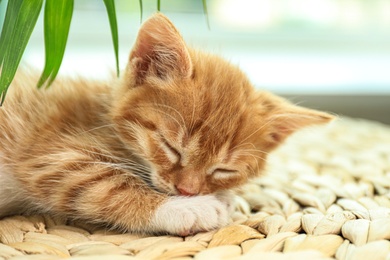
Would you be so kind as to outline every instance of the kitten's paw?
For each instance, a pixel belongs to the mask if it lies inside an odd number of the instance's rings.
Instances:
[[[211,230],[228,224],[229,218],[229,204],[213,195],[204,195],[206,196],[184,197],[172,197],[159,207],[155,213],[152,222],[153,230],[160,232],[166,232],[177,235],[186,236],[192,233]]]

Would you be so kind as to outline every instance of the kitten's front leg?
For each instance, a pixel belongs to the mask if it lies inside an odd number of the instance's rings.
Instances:
[[[89,214],[88,218],[93,221],[107,222],[131,232],[156,233],[165,233],[184,236],[201,231],[208,231],[226,225],[229,219],[229,210],[231,207],[226,199],[215,195],[209,195],[189,197],[179,196],[169,196],[157,192],[146,185],[138,183],[139,180],[133,179],[119,184],[119,180],[105,180],[100,183],[92,184],[82,192],[83,195],[78,194],[74,199],[75,210],[79,213],[82,218]]]
[[[84,196],[78,200],[78,212],[84,211],[83,214],[90,212],[92,218],[96,215],[96,220],[108,222],[132,232],[155,233],[165,233],[183,236],[202,231],[208,231],[228,224],[231,205],[226,198],[218,195],[209,195],[189,197],[179,196],[168,196],[165,194],[159,193],[145,185],[134,185],[134,183],[125,187],[121,185],[107,189],[109,182],[101,185],[108,190],[103,194],[97,185],[91,186]]]
[[[124,169],[113,167],[105,163],[97,162],[85,155],[69,151],[64,154],[52,154],[52,163],[47,163],[38,169],[30,167],[35,164],[24,161],[24,172],[34,172],[34,174],[20,176],[27,193],[31,195],[35,203],[40,209],[58,214],[99,223],[108,223],[114,226],[130,232],[157,233],[167,233],[177,235],[186,235],[193,232],[207,231],[227,224],[229,216],[228,211],[228,203],[223,199],[215,195],[196,196],[192,197],[172,196],[158,192],[147,185],[136,175]]]

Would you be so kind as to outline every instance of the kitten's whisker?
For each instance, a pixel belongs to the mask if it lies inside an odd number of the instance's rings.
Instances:
[[[185,126],[186,124],[185,125],[185,120],[183,116],[178,110],[171,106],[160,104],[158,104],[158,106],[167,108],[171,109],[179,115],[182,121],[182,125]]]
[[[100,153],[98,152],[85,149],[81,149],[84,151],[88,153],[94,154],[95,155],[99,155],[107,158],[114,159],[114,161],[120,161],[124,163],[126,163],[126,165],[133,165],[142,168],[146,170],[148,170],[150,169],[146,166],[138,162],[133,161],[126,158],[115,156],[111,154],[107,154],[110,152],[104,153]]]
[[[275,121],[275,118],[271,118],[273,119],[269,120],[266,122],[260,127],[254,131],[249,135],[241,141],[241,143],[245,142],[247,140],[258,132],[263,129],[274,121]]]
[[[249,163],[245,163],[245,164],[250,171],[251,171],[253,175],[256,175],[257,173]]]
[[[266,158],[264,158],[260,156],[255,155],[252,153],[241,153],[241,155],[245,156],[249,156],[254,158],[255,160],[259,159],[266,162]]]
[[[268,155],[268,153],[259,151],[251,151],[241,150],[243,151],[239,151],[237,154],[239,155],[237,156],[242,155],[249,155],[258,156],[259,158],[261,157],[262,159],[262,155]],[[258,152],[262,154],[260,155],[256,155],[257,152],[258,154]]]
[[[104,125],[93,128],[83,131],[77,133],[77,135],[79,135],[95,131],[103,128],[109,127],[113,127],[116,125],[114,124],[107,124],[105,125]]]
[[[255,145],[252,143],[248,143],[248,142],[246,143],[242,143],[238,144],[235,146],[231,148],[230,147],[230,151],[233,151],[242,146],[247,146],[245,145],[251,146],[255,149],[256,149]]]
[[[246,152],[257,153],[261,153],[267,155],[269,155],[269,153],[258,149],[243,149],[239,151]]]

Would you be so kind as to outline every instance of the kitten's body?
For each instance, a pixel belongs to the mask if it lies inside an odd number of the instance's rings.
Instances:
[[[24,211],[49,212],[92,221],[107,223],[131,231],[182,234],[215,228],[227,224],[230,201],[224,191],[237,186],[258,175],[264,166],[266,155],[295,130],[307,125],[329,121],[331,117],[327,114],[297,107],[268,93],[256,92],[243,74],[235,67],[217,57],[188,49],[172,24],[163,15],[155,15],[143,25],[130,58],[128,67],[122,79],[109,84],[79,80],[59,80],[48,90],[34,89],[35,77],[20,73],[9,92],[4,106],[0,111],[0,217]]]

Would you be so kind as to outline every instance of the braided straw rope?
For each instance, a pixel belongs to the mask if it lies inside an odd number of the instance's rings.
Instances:
[[[229,259],[390,259],[390,127],[362,120],[340,119],[326,128],[308,129],[295,135],[283,146],[270,156],[267,175],[252,182],[236,193],[237,208],[232,217],[231,225],[212,232],[202,233],[187,237],[157,236],[159,237],[121,234],[80,223],[68,222],[64,219],[47,216],[14,216],[0,220],[0,259],[58,259],[62,258],[85,259]]]

